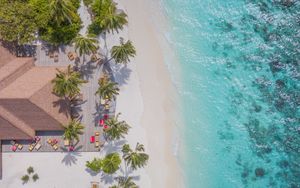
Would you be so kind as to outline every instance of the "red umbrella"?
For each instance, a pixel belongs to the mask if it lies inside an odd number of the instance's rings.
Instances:
[[[101,127],[102,126],[104,125],[104,120],[102,118],[99,122]]]

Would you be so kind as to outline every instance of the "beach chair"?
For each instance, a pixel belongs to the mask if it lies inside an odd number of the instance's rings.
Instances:
[[[109,110],[110,107],[109,104],[105,104],[104,108],[106,109],[104,110]]]
[[[95,147],[98,148],[100,147],[100,143],[97,139],[95,142]]]
[[[35,145],[33,144],[29,145],[29,148],[28,149],[30,152],[34,149]]]
[[[52,146],[55,151],[58,149],[58,145],[56,144],[55,144]]]
[[[58,54],[59,53],[55,53],[54,56],[54,62],[57,63],[59,61]]]
[[[21,144],[19,144],[18,147],[19,150],[22,150],[23,149],[23,145]]]
[[[69,146],[70,145],[70,141],[66,139],[64,141],[64,146]]]
[[[100,104],[103,105],[107,104],[106,103],[106,100],[102,98],[100,100]]]
[[[95,136],[91,136],[90,139],[90,143],[94,143],[95,141]]]
[[[35,148],[37,151],[41,148],[41,144],[39,143],[38,142],[35,146]]]
[[[68,52],[67,57],[68,55],[69,60],[72,61],[75,59],[74,54],[72,52]]]
[[[99,188],[99,182],[91,182],[91,186],[93,186],[90,188]]]

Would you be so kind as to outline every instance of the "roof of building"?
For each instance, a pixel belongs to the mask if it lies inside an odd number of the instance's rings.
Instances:
[[[0,73],[4,73],[0,77],[0,140],[21,139],[26,139],[34,137],[36,131],[50,131],[63,130],[63,125],[67,124],[70,116],[70,110],[68,102],[52,93],[52,85],[51,80],[55,77],[56,71],[56,67],[35,67],[32,58],[17,58],[13,59],[7,58],[9,62],[4,63],[0,61]],[[2,53],[6,53],[1,46],[0,51]]]

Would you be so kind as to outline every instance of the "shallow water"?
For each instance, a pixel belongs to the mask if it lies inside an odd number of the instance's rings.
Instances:
[[[270,187],[295,188],[300,187],[300,50],[300,2],[291,0],[161,0],[162,7],[170,24],[169,33],[169,39],[175,50],[179,60],[183,79],[179,90],[182,102],[185,125],[183,129],[184,151],[184,157],[180,159],[184,170],[186,188],[230,188],[241,187],[258,188]]]

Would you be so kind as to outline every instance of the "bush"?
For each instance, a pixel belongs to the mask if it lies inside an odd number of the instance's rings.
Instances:
[[[38,180],[39,178],[38,174],[34,174],[32,178],[34,182]]]
[[[29,174],[34,173],[34,171],[33,166],[32,168],[31,166],[27,168],[27,173]]]
[[[23,182],[23,184],[27,183],[29,180],[29,176],[28,175],[24,175],[24,177],[23,175],[21,179]]]
[[[94,158],[91,162],[89,161],[86,162],[86,167],[93,171],[98,173],[99,172],[100,172],[102,165],[102,160],[100,159]]]

